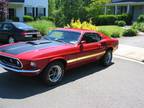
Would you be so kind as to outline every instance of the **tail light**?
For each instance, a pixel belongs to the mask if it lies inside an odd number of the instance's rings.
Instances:
[[[25,32],[21,32],[21,35],[24,36],[28,33]]]

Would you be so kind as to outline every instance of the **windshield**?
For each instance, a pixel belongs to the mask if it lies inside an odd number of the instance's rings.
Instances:
[[[23,23],[18,23],[20,22],[16,23],[13,23],[17,28],[22,29],[32,29],[32,27]]]
[[[48,35],[44,38],[49,39],[55,41],[63,42],[67,43],[76,44],[78,41],[80,37],[80,33],[78,32],[67,31],[59,30],[53,30],[49,32]]]

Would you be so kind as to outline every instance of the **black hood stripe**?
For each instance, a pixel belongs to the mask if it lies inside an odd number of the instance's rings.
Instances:
[[[45,49],[43,48],[54,47],[64,45],[64,43],[62,43],[54,41],[48,42],[42,43],[43,41],[44,40],[39,40],[37,41],[32,41],[36,43],[41,43],[43,44],[31,44],[27,42],[25,42],[14,44],[9,46],[5,46],[0,48],[0,51],[3,52],[16,55],[22,53],[34,50]]]

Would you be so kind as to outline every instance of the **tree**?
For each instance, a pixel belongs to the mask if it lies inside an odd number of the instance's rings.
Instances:
[[[87,12],[88,14],[87,18],[88,16],[88,18],[92,18],[98,15],[104,14],[104,6],[105,4],[110,2],[110,0],[91,0],[91,3],[85,7],[86,14]]]
[[[0,21],[4,21],[7,17],[8,13],[8,0],[0,0]]]
[[[50,17],[51,16],[52,16],[56,6],[55,2],[57,1],[54,0],[49,0],[49,7],[48,5],[49,9],[49,13],[48,11]]]
[[[69,22],[73,19],[80,19],[82,21],[87,21],[96,16],[104,13],[103,6],[104,8],[104,4],[110,2],[110,0],[49,0],[49,14],[50,16],[55,18],[56,20],[56,24],[60,26],[67,25],[65,24],[71,23]]]
[[[81,18],[81,14],[83,10],[84,1],[82,0],[65,0],[64,5],[64,11],[63,9],[64,13],[64,14],[66,18],[66,23],[71,21],[71,19],[80,19]]]

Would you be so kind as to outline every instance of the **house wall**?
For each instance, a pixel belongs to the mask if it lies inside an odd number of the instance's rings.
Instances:
[[[144,5],[140,5],[142,6],[133,6],[134,11],[133,14],[133,21],[135,21],[139,15],[144,14]]]
[[[16,4],[12,3],[11,5],[10,3],[8,7],[11,8],[15,9],[16,14],[15,12],[17,18],[18,16],[19,18],[20,19],[18,20],[23,21],[24,11],[24,5],[22,4]]]
[[[24,6],[33,7],[39,7],[46,8],[46,16],[48,16],[48,0],[25,0]]]
[[[16,17],[19,17],[20,21],[23,21],[23,17],[25,14],[25,7],[29,7],[34,8],[34,16],[36,16],[36,8],[45,8],[45,15],[48,16],[48,0],[21,0],[18,2],[15,1],[17,0],[10,0],[9,6],[7,7],[15,9],[15,13]]]
[[[24,6],[20,6],[22,7],[17,7],[16,12],[16,16],[20,18],[18,19],[21,21],[23,21],[24,11]]]

